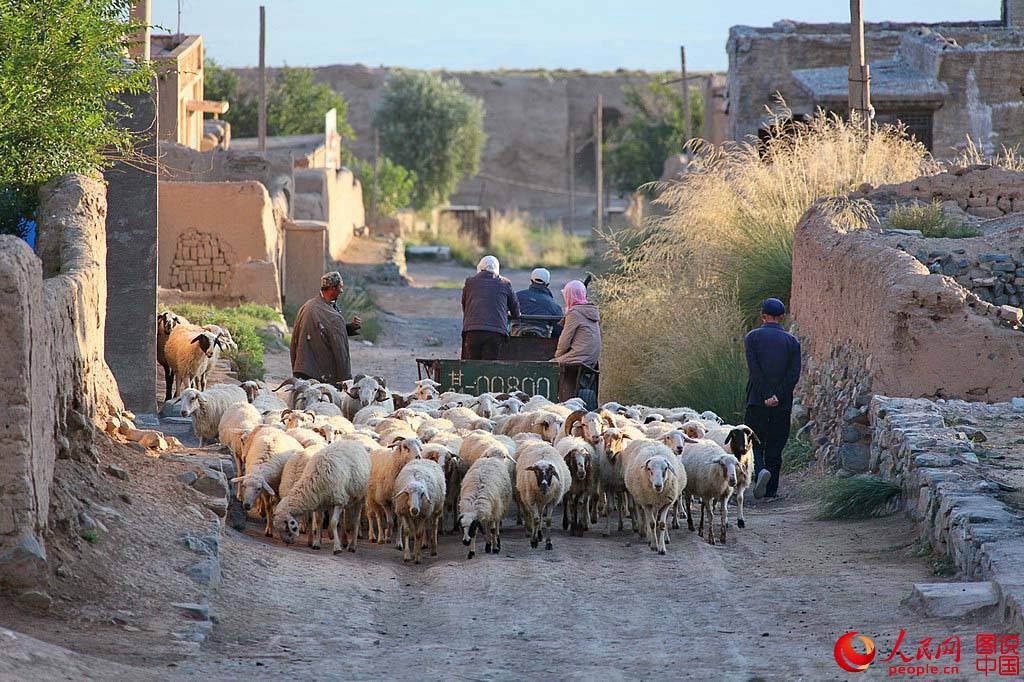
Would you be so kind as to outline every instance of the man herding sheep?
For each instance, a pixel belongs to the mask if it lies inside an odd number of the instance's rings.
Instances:
[[[343,290],[343,281],[339,272],[333,271],[322,275],[320,293],[303,304],[296,315],[291,341],[290,353],[293,375],[298,378],[318,380],[323,383],[335,384],[352,378],[348,336],[355,335],[361,327],[361,318],[353,316],[351,323],[347,323],[336,302]]]
[[[762,326],[747,333],[744,342],[749,374],[745,423],[753,429],[759,440],[755,440],[754,450],[756,478],[754,497],[776,498],[782,463],[782,452],[789,436],[793,394],[801,369],[800,343],[795,337],[784,330],[781,324],[786,311],[783,302],[776,298],[768,298],[761,305]]]

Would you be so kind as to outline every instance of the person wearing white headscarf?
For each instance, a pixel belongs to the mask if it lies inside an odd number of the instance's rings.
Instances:
[[[488,254],[479,261],[476,274],[466,279],[462,290],[463,325],[462,360],[497,360],[508,337],[508,318],[518,319],[520,315],[519,304],[508,279],[500,276],[500,263],[496,257]]]

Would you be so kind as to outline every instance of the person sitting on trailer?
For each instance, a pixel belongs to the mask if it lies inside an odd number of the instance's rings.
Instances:
[[[563,315],[562,307],[555,301],[549,286],[550,282],[550,272],[544,268],[537,268],[532,271],[529,288],[516,292],[521,314],[525,316],[540,316],[560,319]],[[536,321],[520,321],[512,325],[511,336],[551,338],[556,337],[561,333],[561,325]]]
[[[560,335],[554,361],[562,365],[584,365],[597,369],[601,351],[600,315],[596,306],[587,300],[587,290],[582,281],[572,280],[563,287],[562,294],[566,304],[564,327]]]
[[[513,291],[509,280],[499,275],[500,264],[496,257],[489,255],[479,261],[476,275],[466,279],[462,290],[463,326],[462,360],[497,360],[501,350],[508,338],[508,318],[518,319],[520,315],[519,303]]]

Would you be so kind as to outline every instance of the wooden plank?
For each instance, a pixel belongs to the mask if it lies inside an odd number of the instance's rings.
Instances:
[[[229,102],[225,101],[199,100],[188,100],[185,107],[190,111],[207,113],[221,115],[227,112],[229,108]]]

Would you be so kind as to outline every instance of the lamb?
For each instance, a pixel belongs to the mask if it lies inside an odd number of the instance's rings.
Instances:
[[[596,448],[599,489],[606,495],[608,507],[606,511],[606,527],[603,535],[607,537],[610,533],[611,519],[612,515],[610,505],[614,502],[619,510],[618,528],[620,532],[624,529],[623,514],[625,503],[623,496],[626,491],[623,471],[618,461],[618,457],[631,441],[622,430],[615,428],[609,428],[602,433],[601,440]]]
[[[205,374],[210,359],[214,356],[217,335],[199,326],[181,323],[169,333],[164,349],[165,358],[174,376],[174,395],[180,395],[186,388],[199,388],[200,377]]]
[[[241,388],[245,391],[248,402],[254,406],[261,414],[269,412],[288,409],[288,405],[283,400],[256,381],[246,381],[241,384]]]
[[[563,530],[570,529],[571,535],[582,535],[589,527],[591,498],[598,494],[598,481],[595,465],[596,454],[592,445],[580,437],[568,436],[561,439],[555,444],[555,448],[562,457],[571,475],[571,484],[568,492],[563,501]]]
[[[305,512],[312,512],[313,520],[310,531],[311,545],[314,549],[320,549],[320,529],[325,507],[331,507],[331,515],[328,527],[333,539],[333,552],[336,556],[344,550],[336,528],[344,511],[346,527],[343,531],[346,541],[344,547],[351,552],[355,552],[361,514],[366,498],[371,466],[369,453],[361,444],[350,441],[339,441],[321,450],[312,457],[289,495],[280,499],[273,515],[273,526],[282,540],[289,544],[295,543],[300,527],[294,515]]]
[[[264,536],[272,537],[274,501],[278,494],[275,490],[280,487],[281,480],[284,469],[289,460],[298,455],[302,451],[287,451],[259,464],[250,473],[231,479],[232,483],[240,484],[240,495],[243,507],[248,512],[256,505],[257,501],[261,502],[265,523]]]
[[[441,384],[431,379],[427,378],[418,380],[414,383],[416,387],[413,394],[416,400],[431,400],[439,397],[438,389]]]
[[[555,448],[548,444],[539,442],[526,444],[520,451],[516,472],[516,490],[524,508],[531,547],[536,548],[541,538],[542,532],[541,523],[543,519],[546,530],[545,539],[545,549],[552,549],[550,534],[552,510],[557,506],[568,491],[571,483],[571,475],[564,461]]]
[[[173,387],[174,373],[165,355],[165,349],[166,343],[172,331],[180,324],[190,324],[188,320],[170,311],[162,311],[157,318],[157,341],[156,345],[157,361],[164,370],[165,386],[165,401],[171,400]]]
[[[183,417],[191,417],[194,431],[202,446],[208,440],[218,439],[220,421],[226,410],[236,403],[245,402],[245,393],[237,386],[226,384],[220,384],[202,392],[192,388],[185,389],[181,395],[181,413]]]
[[[241,457],[243,442],[243,436],[261,424],[261,416],[257,409],[251,404],[244,402],[239,402],[228,407],[221,416],[218,425],[218,439],[221,444],[226,445],[235,460],[236,470],[241,476]]]
[[[737,483],[734,491],[737,499],[737,508],[738,516],[737,525],[740,529],[745,527],[744,505],[745,497],[745,492],[752,483],[754,476],[754,466],[753,445],[760,442],[752,427],[742,424],[734,427],[725,427],[707,432],[707,438],[717,443],[727,451],[736,456],[739,462],[739,467],[737,471]]]
[[[414,459],[404,466],[395,481],[393,503],[402,535],[403,561],[413,560],[415,564],[420,564],[423,546],[429,543],[431,556],[437,556],[437,535],[446,492],[444,472],[439,464],[430,460]]]
[[[407,463],[420,457],[422,453],[422,443],[417,439],[406,439],[397,442],[389,448],[375,447],[370,452],[372,466],[366,499],[366,513],[368,521],[368,540],[383,544],[390,539],[390,520],[393,510],[393,490],[398,474]]]
[[[704,536],[704,521],[705,509],[708,514],[708,532],[706,537],[709,544],[714,545],[714,508],[716,503],[721,505],[722,520],[721,524],[720,541],[725,543],[728,518],[725,503],[737,483],[737,473],[739,463],[735,456],[727,453],[718,445],[710,441],[703,441],[687,448],[681,458],[686,472],[685,504],[689,530],[694,531],[694,526],[690,509],[691,498],[697,496],[701,498],[701,507],[700,534]]]
[[[459,499],[459,522],[464,531],[463,544],[470,547],[467,559],[471,559],[475,556],[477,531],[482,527],[485,534],[485,553],[499,553],[501,548],[500,533],[502,520],[511,503],[512,497],[512,483],[507,469],[498,458],[481,458],[471,466],[463,479]]]
[[[644,442],[639,447],[637,452],[625,473],[625,481],[626,487],[635,502],[640,508],[645,526],[649,547],[661,555],[666,554],[666,542],[668,533],[667,520],[669,509],[674,507],[677,499],[686,485],[686,472],[674,454],[663,444],[652,442]]]
[[[451,421],[457,430],[479,430],[494,431],[495,423],[489,419],[481,417],[468,407],[454,407],[446,410],[442,412],[442,417]]]

